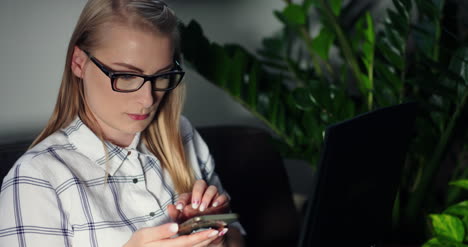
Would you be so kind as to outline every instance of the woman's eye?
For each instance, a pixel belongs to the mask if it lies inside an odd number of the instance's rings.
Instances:
[[[171,78],[171,75],[169,74],[165,75],[162,75],[158,78],[161,79],[167,80]]]
[[[132,80],[136,78],[136,76],[130,75],[120,75],[119,78],[125,80]]]

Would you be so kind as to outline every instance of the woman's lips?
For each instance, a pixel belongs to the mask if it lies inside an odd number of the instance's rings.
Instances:
[[[138,115],[140,114],[128,114],[129,117],[134,120],[144,120],[149,117],[150,114]]]

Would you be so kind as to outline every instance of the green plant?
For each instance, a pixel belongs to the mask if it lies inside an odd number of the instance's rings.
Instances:
[[[416,125],[416,136],[409,152],[394,210],[395,227],[407,225],[411,228],[423,229],[424,217],[427,212],[444,206],[444,202],[435,200],[433,183],[442,165],[453,150],[458,150],[467,136],[468,132],[463,126],[467,123],[468,73],[467,61],[468,51],[450,27],[444,24],[445,0],[393,0],[394,9],[387,10],[388,18],[377,24],[368,12],[361,13],[355,22],[348,24],[346,29],[340,19],[345,9],[341,0],[305,0],[298,4],[285,0],[286,6],[283,10],[273,12],[283,25],[281,32],[274,36],[265,38],[261,49],[254,55],[238,45],[220,45],[209,41],[203,34],[201,27],[194,20],[182,28],[182,50],[185,60],[209,81],[225,90],[236,100],[271,128],[277,135],[277,142],[285,157],[308,160],[312,165],[317,163],[323,140],[323,131],[326,126],[376,108],[400,103],[410,100],[419,102],[420,108]],[[319,22],[311,22],[311,9],[318,13]],[[451,190],[448,202],[458,197],[460,191]],[[467,175],[457,171],[453,177],[457,178]],[[319,28],[318,35],[312,35],[312,28]],[[376,26],[381,24],[382,28],[376,31]]]
[[[441,214],[433,214],[429,215],[431,222],[432,234],[432,238],[425,243],[422,247],[468,247],[468,201],[466,200],[450,206],[444,210]],[[468,180],[459,180],[451,182],[450,184],[464,189],[468,189]]]

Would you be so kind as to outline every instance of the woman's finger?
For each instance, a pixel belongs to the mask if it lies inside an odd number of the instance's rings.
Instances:
[[[167,239],[160,241],[155,242],[148,246],[152,247],[163,246],[179,247],[192,246],[206,246],[214,240],[219,236],[219,231],[215,230],[207,230],[199,232],[170,239]]]
[[[205,191],[202,198],[201,203],[199,207],[199,210],[202,212],[210,205],[212,201],[218,193],[218,191],[216,187],[212,185],[210,185]]]
[[[220,244],[224,242],[224,235],[227,233],[228,229],[229,228],[225,228],[221,229],[217,229],[219,230],[218,237],[211,242],[212,244],[217,245],[215,244]]]
[[[219,237],[208,239],[196,245],[192,246],[193,247],[202,247],[213,246],[210,244],[214,244],[214,241]]]
[[[194,185],[192,192],[192,207],[193,209],[197,209],[198,208],[200,204],[204,193],[207,187],[207,183],[203,180],[197,180]]]
[[[176,203],[175,202],[176,208],[177,210],[182,211],[185,206],[189,204],[190,204],[191,196],[192,198],[192,193],[184,193],[180,194],[178,199]]]
[[[226,194],[222,194],[220,195],[213,200],[212,207],[217,207],[221,205],[223,205],[229,201],[228,196],[227,198]]]
[[[224,240],[224,236],[228,230],[228,228],[224,228],[222,229],[218,229],[218,231],[217,236],[207,240],[197,245],[193,246],[194,247],[198,247],[213,246],[209,244],[218,245],[222,244]]]

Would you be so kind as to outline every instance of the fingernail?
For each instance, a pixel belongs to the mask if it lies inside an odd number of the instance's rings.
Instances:
[[[178,232],[179,226],[178,228],[178,224],[174,223],[175,224],[171,224],[169,227],[169,231],[174,233]]]
[[[206,209],[206,203],[202,203],[200,206],[199,210],[202,212]]]
[[[224,228],[219,234],[219,236],[222,236],[226,234],[228,230],[228,228]]]
[[[217,201],[212,204],[213,207],[217,207],[219,204]]]
[[[176,206],[176,208],[177,210],[182,211],[183,207],[182,203],[178,203]]]
[[[210,238],[217,236],[219,232],[216,230],[212,232],[207,236]]]
[[[199,201],[193,201],[192,203],[192,207],[193,209],[197,209],[199,205]]]

